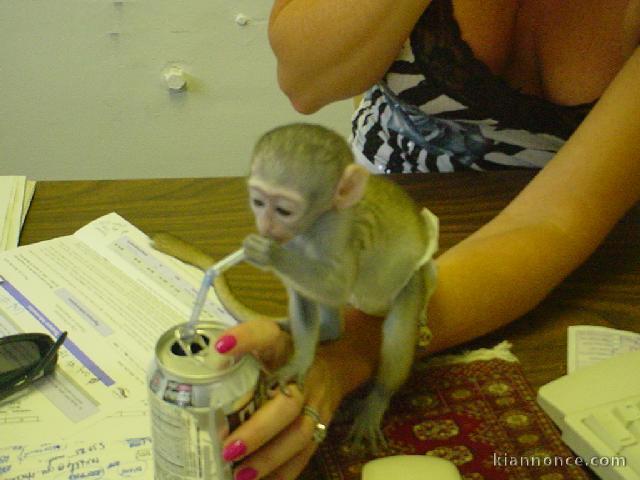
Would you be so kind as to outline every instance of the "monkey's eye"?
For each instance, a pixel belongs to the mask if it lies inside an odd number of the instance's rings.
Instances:
[[[260,200],[261,199],[254,198],[252,201],[253,205],[257,207],[262,207],[265,205],[264,201]]]
[[[285,209],[281,207],[277,207],[276,210],[276,212],[280,215],[284,217],[287,217],[291,215],[293,213],[289,210]]]

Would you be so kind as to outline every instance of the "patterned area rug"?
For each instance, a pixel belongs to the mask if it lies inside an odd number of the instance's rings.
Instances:
[[[408,383],[394,398],[385,418],[384,431],[390,448],[378,456],[406,454],[439,456],[454,461],[465,480],[554,480],[590,478],[581,467],[576,467],[573,454],[562,442],[558,431],[551,421],[535,402],[535,394],[523,375],[519,364],[509,351],[509,345],[505,342],[494,349],[472,352],[462,357],[444,357],[418,362]],[[360,480],[362,465],[377,456],[355,453],[345,446],[351,420],[336,419],[332,424],[328,436],[301,478],[307,480]]]

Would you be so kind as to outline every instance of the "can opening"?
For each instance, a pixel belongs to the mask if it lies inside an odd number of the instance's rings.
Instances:
[[[172,353],[178,356],[182,356],[193,355],[197,354],[205,348],[210,345],[210,339],[206,336],[201,334],[197,334],[190,340],[192,341],[188,344],[190,352],[185,352],[182,344],[183,342],[176,341],[172,343],[171,350]]]

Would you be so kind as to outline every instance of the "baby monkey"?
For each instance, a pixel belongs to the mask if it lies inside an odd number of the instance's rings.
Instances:
[[[348,303],[369,314],[385,316],[380,364],[374,383],[354,424],[352,438],[357,445],[367,440],[374,450],[386,442],[379,425],[392,395],[405,381],[411,368],[420,322],[424,322],[425,306],[435,283],[435,270],[432,257],[437,247],[438,221],[427,209],[421,211],[401,188],[383,177],[370,175],[365,168],[355,163],[349,145],[340,135],[319,125],[291,124],[271,130],[259,139],[254,149],[248,183],[250,203],[259,234],[250,234],[243,243],[248,262],[260,268],[272,271],[280,277],[288,292],[290,326],[294,352],[289,362],[274,374],[274,378],[282,387],[292,380],[302,385],[306,374],[313,361],[321,328],[325,337],[338,337],[342,329],[341,308]]]

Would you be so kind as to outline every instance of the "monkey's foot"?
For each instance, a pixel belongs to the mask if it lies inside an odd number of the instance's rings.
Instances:
[[[351,430],[348,438],[349,446],[353,451],[364,453],[368,451],[373,454],[380,453],[388,450],[388,443],[379,425],[361,425],[356,421]]]
[[[389,402],[389,397],[374,388],[364,402],[362,410],[357,415],[349,435],[349,440],[352,447],[356,450],[365,450],[368,448],[373,453],[377,453],[388,449],[388,444],[381,428],[381,423]]]

